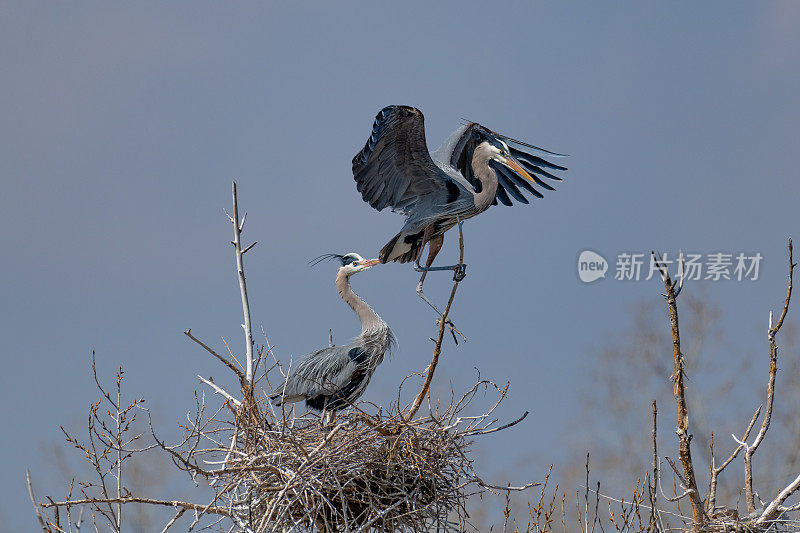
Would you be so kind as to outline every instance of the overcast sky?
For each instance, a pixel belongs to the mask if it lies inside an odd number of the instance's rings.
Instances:
[[[186,328],[219,348],[222,336],[241,352],[241,310],[227,219],[231,180],[238,180],[242,208],[249,212],[246,238],[260,243],[246,258],[253,321],[264,328],[282,360],[326,345],[329,327],[340,342],[359,332],[356,318],[335,294],[333,265],[308,266],[308,260],[325,252],[356,252],[372,258],[403,224],[399,215],[371,210],[354,188],[349,162],[366,140],[377,110],[392,103],[418,106],[425,114],[429,147],[433,149],[466,118],[492,129],[568,155],[566,182],[529,206],[495,207],[464,225],[468,273],[454,304],[453,317],[470,342],[446,348],[435,382],[440,391],[470,383],[478,367],[483,377],[513,384],[501,415],[508,419],[530,409],[526,423],[482,443],[487,469],[516,464],[511,483],[540,478],[550,463],[569,463],[563,444],[581,410],[579,389],[591,385],[597,344],[627,327],[633,303],[661,297],[658,281],[614,281],[614,263],[619,252],[762,253],[758,281],[697,282],[747,344],[764,340],[753,333],[785,294],[785,238],[800,229],[800,30],[800,4],[735,2],[604,4],[596,3],[396,3],[274,5],[265,3],[62,3],[7,1],[0,4],[0,222],[3,360],[0,456],[5,457],[0,509],[9,531],[31,530],[34,523],[23,485],[26,466],[43,480],[37,490],[57,494],[39,445],[60,440],[59,423],[79,430],[94,394],[88,369],[92,349],[105,377],[124,361],[130,393],[142,393],[160,414],[161,434],[175,439],[174,422],[189,408],[198,372],[225,381],[225,371],[182,335]],[[401,376],[423,369],[430,356],[433,315],[414,293],[417,276],[408,265],[387,265],[355,277],[352,285],[391,325],[401,346],[378,370],[364,398],[387,405]],[[607,278],[586,285],[577,277],[577,257],[586,248],[599,253],[611,263]],[[433,274],[426,281],[428,295],[441,302],[450,288],[449,274]],[[442,263],[455,259],[454,233],[440,256]]]

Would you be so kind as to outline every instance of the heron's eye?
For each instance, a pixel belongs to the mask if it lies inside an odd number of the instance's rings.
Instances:
[[[354,261],[352,264],[353,267],[358,266],[359,262],[358,264],[358,261]]]

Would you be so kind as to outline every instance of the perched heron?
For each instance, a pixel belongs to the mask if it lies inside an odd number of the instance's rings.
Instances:
[[[315,262],[335,259],[341,263],[337,273],[335,284],[341,297],[353,310],[361,321],[362,329],[361,334],[346,345],[326,347],[308,354],[289,375],[283,390],[270,396],[277,406],[304,400],[309,407],[323,412],[323,416],[350,405],[363,394],[374,371],[383,360],[385,354],[394,344],[394,337],[389,327],[373,309],[353,291],[350,285],[350,277],[379,263],[378,259],[366,260],[356,253],[349,253],[345,255],[329,254],[318,257]]]
[[[520,146],[554,156],[562,155],[502,135],[473,122],[465,124],[454,132],[435,153],[430,154],[426,145],[423,114],[420,110],[407,106],[389,106],[378,112],[367,145],[352,159],[352,168],[357,187],[364,200],[379,211],[387,207],[406,216],[404,227],[379,252],[380,263],[414,261],[415,269],[423,273],[416,290],[418,294],[438,312],[435,306],[425,296],[422,289],[427,271],[453,269],[457,278],[463,278],[465,265],[430,267],[443,244],[444,233],[458,223],[479,214],[499,202],[508,206],[512,205],[511,197],[522,203],[530,203],[520,188],[539,198],[544,196],[534,185],[547,190],[555,189],[542,178],[558,181],[562,180],[544,169],[567,170],[516,147]],[[421,252],[427,243],[429,252],[425,268],[419,264]]]

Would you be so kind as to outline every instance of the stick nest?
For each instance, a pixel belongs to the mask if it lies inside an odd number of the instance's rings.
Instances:
[[[464,504],[468,494],[498,487],[486,486],[475,473],[467,454],[474,436],[499,430],[490,416],[507,392],[488,381],[480,381],[457,402],[453,402],[439,413],[406,422],[398,410],[388,415],[368,415],[357,407],[337,417],[333,422],[324,427],[317,416],[309,413],[295,417],[262,401],[246,402],[236,409],[235,426],[217,427],[222,432],[233,431],[235,446],[225,450],[224,466],[214,471],[211,483],[217,490],[217,505],[224,503],[234,521],[254,531],[427,531],[434,526],[443,531],[463,531],[467,520]],[[468,417],[462,413],[479,390],[498,392],[499,398],[487,413]],[[197,449],[191,458],[193,462],[206,455]]]

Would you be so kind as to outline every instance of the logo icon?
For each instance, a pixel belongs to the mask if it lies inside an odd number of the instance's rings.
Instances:
[[[581,281],[585,283],[590,283],[604,277],[608,269],[608,263],[601,255],[589,250],[585,250],[580,253],[578,260],[578,274]]]

